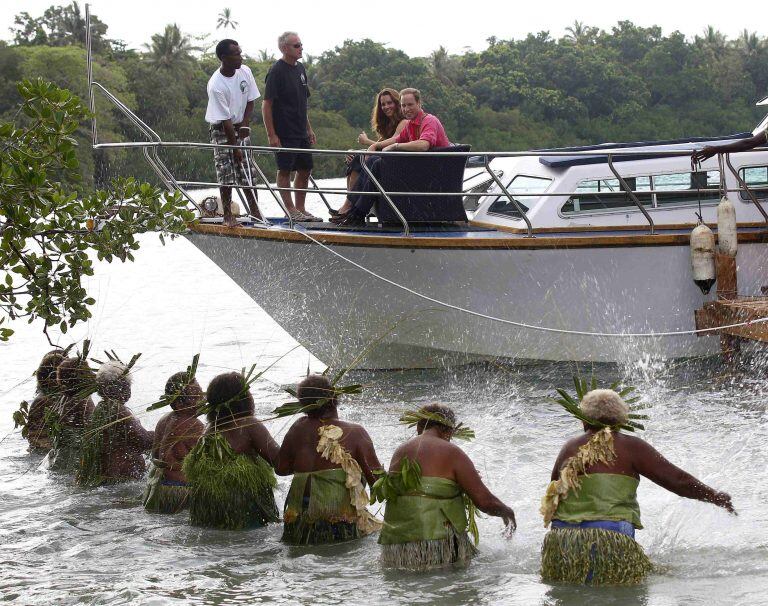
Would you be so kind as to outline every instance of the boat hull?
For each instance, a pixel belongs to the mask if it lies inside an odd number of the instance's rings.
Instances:
[[[652,333],[693,330],[695,310],[714,295],[703,296],[691,279],[689,246],[624,246],[564,249],[485,249],[330,245],[333,250],[382,277],[435,300],[492,317],[563,331],[548,332],[511,325],[446,307],[385,282],[311,242],[232,237],[191,232],[187,238],[222,269],[282,327],[321,361],[334,366],[349,366],[367,346],[371,350],[354,365],[363,368],[429,368],[491,359],[605,362],[631,363],[641,359],[682,358],[714,354],[720,350],[718,336],[618,337],[578,335],[568,331],[611,333]],[[759,294],[768,253],[766,244],[742,244],[739,249],[739,273],[742,295]]]

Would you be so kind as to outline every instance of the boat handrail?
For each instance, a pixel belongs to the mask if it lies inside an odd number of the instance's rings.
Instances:
[[[636,195],[629,186],[627,182],[623,179],[613,164],[612,154],[608,153],[607,158],[608,167],[617,179],[624,190],[630,197],[633,202],[641,212],[649,223],[651,236],[655,234],[655,227],[653,219],[644,207]]]
[[[756,197],[745,181],[739,174],[732,164],[730,158],[730,153],[725,154],[718,154],[723,157],[723,160],[736,179],[740,187],[737,191],[741,194],[741,190],[745,191],[749,197],[751,201],[757,208],[763,217],[767,225],[768,223],[768,214],[764,208],[759,203]]]

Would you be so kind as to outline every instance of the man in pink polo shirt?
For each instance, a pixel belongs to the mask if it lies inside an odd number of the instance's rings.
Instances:
[[[373,144],[369,147],[369,151],[421,152],[450,146],[451,144],[439,119],[433,115],[423,111],[421,104],[421,92],[414,88],[407,88],[400,91],[401,110],[408,122],[399,135]],[[376,197],[370,196],[350,194],[349,199],[352,206],[350,212],[332,216],[330,220],[337,225],[351,227],[364,225],[365,219],[375,202]],[[367,192],[378,191],[366,172],[362,172],[352,191]],[[367,158],[366,163],[373,173],[378,179],[381,156]]]
[[[447,147],[451,145],[447,137],[443,126],[437,117],[423,111],[421,104],[421,94],[419,90],[414,88],[407,88],[401,91],[401,111],[408,122],[405,127],[395,139],[394,143],[382,142],[376,145],[384,151],[428,151],[433,148]]]

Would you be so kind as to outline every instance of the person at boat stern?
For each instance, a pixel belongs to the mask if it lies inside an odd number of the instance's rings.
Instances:
[[[452,438],[469,439],[474,438],[474,432],[457,421],[453,409],[441,404],[431,404],[403,415],[400,421],[416,428],[417,435],[397,448],[390,463],[389,471],[377,480],[372,489],[372,499],[386,503],[383,527],[378,540],[382,547],[381,562],[386,567],[415,570],[423,570],[455,564],[466,565],[477,553],[476,545],[480,539],[475,519],[476,509],[503,519],[508,534],[516,529],[515,513],[487,488],[472,462],[462,449],[451,442]]]
[[[205,429],[197,417],[199,408],[205,397],[197,380],[186,371],[176,373],[169,378],[165,387],[165,398],[170,400],[171,412],[162,417],[156,425],[152,452],[152,466],[143,500],[146,510],[157,513],[176,513],[188,507],[188,489],[187,480],[182,470],[182,464],[185,457],[197,443]]]
[[[373,484],[375,471],[382,469],[369,434],[362,426],[338,418],[337,395],[331,382],[323,375],[310,375],[299,383],[297,390],[299,405],[296,412],[303,412],[304,416],[294,422],[284,438],[279,454],[276,470],[279,475],[294,475],[285,504],[283,542],[298,545],[332,543],[355,539],[379,530],[381,524],[367,510],[369,498],[363,483]]]
[[[369,151],[416,152],[424,152],[436,148],[449,147],[451,144],[439,119],[423,110],[421,92],[414,88],[406,88],[400,91],[401,110],[407,122],[398,135],[374,143],[369,147]],[[341,208],[350,208],[348,212],[334,215],[330,222],[349,227],[364,225],[365,218],[371,210],[376,200],[376,196],[351,194]],[[362,172],[353,187],[354,192],[374,192],[378,191],[367,172]],[[367,166],[378,180],[379,175],[381,156],[375,156],[366,160]]]
[[[250,68],[243,64],[241,47],[234,39],[223,39],[216,45],[216,54],[221,63],[220,67],[213,73],[207,84],[208,102],[205,118],[209,125],[211,144],[237,146],[250,137],[250,122],[255,100],[261,96]],[[239,149],[216,147],[214,151],[217,181],[220,185],[224,224],[230,227],[238,225],[231,211],[232,186],[249,186],[247,169],[243,151]],[[252,217],[261,218],[254,191],[250,189],[243,189]]]
[[[266,87],[261,109],[270,146],[277,148],[309,149],[316,144],[316,137],[308,117],[308,100],[310,93],[305,67],[299,60],[303,55],[303,45],[297,32],[286,32],[278,37],[278,46],[282,56],[271,67],[266,77]],[[291,172],[296,172],[293,188],[307,189],[313,165],[313,158],[310,152],[276,152],[277,171],[277,187],[289,189]],[[305,207],[306,191],[295,191],[293,200],[290,191],[280,191],[281,197],[291,219],[298,221],[321,221],[307,212]]]
[[[274,497],[276,480],[273,468],[279,447],[262,423],[254,415],[254,400],[244,376],[236,371],[219,375],[212,380],[207,389],[207,426],[203,436],[184,459],[182,470],[187,479],[189,490],[190,521],[192,525],[231,530],[261,527],[280,520]]]
[[[706,146],[699,150],[692,153],[692,164],[699,164],[717,154],[734,153],[748,151],[758,147],[768,145],[768,129],[759,132],[751,137],[738,140],[728,144],[722,145]]]
[[[551,526],[542,545],[542,577],[547,581],[594,585],[629,585],[641,582],[652,569],[652,565],[639,544],[635,542],[635,531],[642,528],[639,505],[636,494],[640,476],[644,476],[666,489],[681,496],[711,503],[735,514],[730,495],[711,488],[668,461],[656,450],[640,438],[621,433],[620,428],[629,422],[629,407],[614,390],[598,389],[585,394],[580,404],[584,433],[566,442],[556,459],[549,486],[540,506],[545,526]]]

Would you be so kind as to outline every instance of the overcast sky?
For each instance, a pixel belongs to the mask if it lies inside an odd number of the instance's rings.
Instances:
[[[276,51],[276,38],[283,30],[299,31],[307,54],[315,55],[339,45],[346,39],[371,38],[414,56],[424,56],[441,45],[458,54],[467,47],[477,50],[484,48],[486,39],[491,36],[503,39],[523,37],[529,33],[545,30],[559,38],[576,19],[590,25],[608,29],[619,20],[629,20],[642,26],[661,25],[665,34],[678,29],[691,38],[710,24],[734,38],[745,28],[768,37],[768,21],[765,8],[760,2],[735,0],[729,2],[650,0],[638,2],[551,0],[542,2],[482,1],[467,2],[442,0],[376,3],[368,1],[286,0],[259,1],[255,0],[127,0],[92,0],[92,11],[109,26],[108,37],[124,40],[130,47],[139,48],[168,23],[176,22],[186,34],[209,34],[211,41],[223,36],[223,30],[216,30],[217,15],[225,6],[231,9],[233,19],[240,23],[234,33],[227,29],[227,35],[238,40],[246,53],[266,48]],[[36,17],[52,4],[65,4],[64,0],[1,0],[0,9],[0,36],[9,39],[14,16],[23,10]]]

